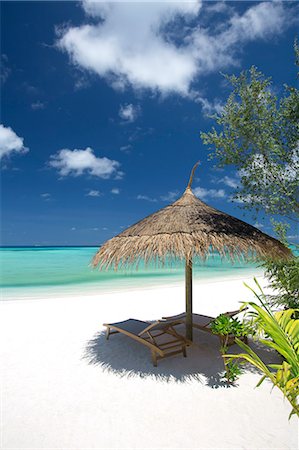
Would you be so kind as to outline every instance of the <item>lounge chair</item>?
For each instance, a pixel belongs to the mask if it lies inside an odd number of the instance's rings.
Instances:
[[[202,331],[214,334],[211,329],[211,323],[215,318],[215,317],[197,314],[193,313],[192,316],[192,326]],[[163,317],[163,319],[176,321],[176,324],[185,323],[186,319],[186,313],[182,313],[174,316]],[[239,313],[240,313],[240,310],[229,311],[223,314],[229,317],[233,317]],[[227,345],[232,345],[235,341],[235,336],[230,336],[229,341],[228,339]],[[221,345],[223,345],[225,341],[225,336],[221,335],[218,335]],[[248,342],[247,336],[238,338],[246,343]]]
[[[151,351],[153,365],[157,367],[157,360],[166,357],[181,353],[186,357],[186,346],[188,342],[184,337],[177,333],[173,326],[181,322],[180,321],[174,320],[160,320],[152,323],[133,319],[128,319],[128,320],[120,322],[108,324],[103,324],[106,328],[106,339],[109,339],[110,334],[121,333],[139,342],[149,348]]]

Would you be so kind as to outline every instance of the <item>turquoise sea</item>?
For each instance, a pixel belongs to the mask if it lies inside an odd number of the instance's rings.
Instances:
[[[98,248],[94,247],[10,247],[8,248],[0,248],[0,285],[3,299],[10,298],[12,293],[17,296],[35,292],[53,292],[58,293],[73,292],[79,289],[87,291],[95,288],[109,290],[124,287],[131,287],[143,285],[167,284],[184,280],[184,266],[180,261],[172,265],[168,264],[164,267],[156,267],[152,264],[146,267],[141,265],[138,270],[100,271],[90,267],[90,263]],[[222,260],[218,254],[214,254],[204,262],[198,260],[194,262],[194,279],[204,280],[222,278],[247,277],[261,274],[261,269],[258,269],[254,263],[232,263],[226,260]]]

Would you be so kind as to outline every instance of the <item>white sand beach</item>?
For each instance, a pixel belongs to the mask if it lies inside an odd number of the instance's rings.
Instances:
[[[235,386],[227,388],[220,378],[223,366],[217,337],[199,331],[195,331],[194,344],[187,349],[188,357],[177,356],[159,361],[157,369],[152,366],[149,350],[125,336],[116,335],[105,341],[102,322],[114,322],[132,318],[151,320],[182,312],[184,308],[184,285],[145,287],[109,293],[85,292],[81,286],[74,297],[39,298],[1,302],[2,431],[1,449],[65,449],[237,449],[298,449],[298,423],[296,418],[288,419],[290,407],[278,389],[272,389],[268,381],[254,389],[261,375],[249,367]],[[250,291],[243,286],[243,279],[212,281],[204,283],[194,283],[194,312],[213,315],[237,308],[240,302],[252,298]],[[277,356],[261,348],[260,352],[269,362],[277,360]],[[251,345],[256,349],[257,345],[251,341]]]

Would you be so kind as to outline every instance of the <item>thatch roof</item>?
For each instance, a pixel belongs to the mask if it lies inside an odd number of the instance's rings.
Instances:
[[[266,257],[285,259],[292,257],[290,250],[277,240],[267,235],[256,228],[238,219],[211,207],[197,198],[190,189],[191,180],[182,197],[170,205],[150,215],[103,244],[93,259],[92,264],[101,268],[116,267],[137,264],[140,259],[147,261],[153,259],[163,262],[168,256],[183,259],[198,256],[205,259],[211,251],[217,251],[221,255],[232,259],[256,256],[262,259]]]

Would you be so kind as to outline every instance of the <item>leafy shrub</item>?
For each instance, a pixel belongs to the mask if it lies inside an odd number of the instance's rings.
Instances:
[[[233,335],[239,337],[248,335],[250,330],[248,324],[242,322],[235,318],[233,318],[225,314],[221,314],[212,321],[210,326],[213,333],[224,336],[229,335]]]
[[[228,383],[234,383],[239,377],[243,372],[243,371],[239,364],[231,360],[229,360],[229,361],[225,363],[225,377]]]
[[[221,314],[212,321],[210,326],[213,333],[219,335],[223,337],[222,342],[220,349],[221,354],[225,355],[227,351],[229,342],[229,336],[239,337],[243,337],[248,335],[251,330],[248,323],[242,322],[225,314]],[[239,364],[231,360],[228,361],[224,360],[225,373],[224,376],[228,383],[234,383],[243,371],[242,370]]]

